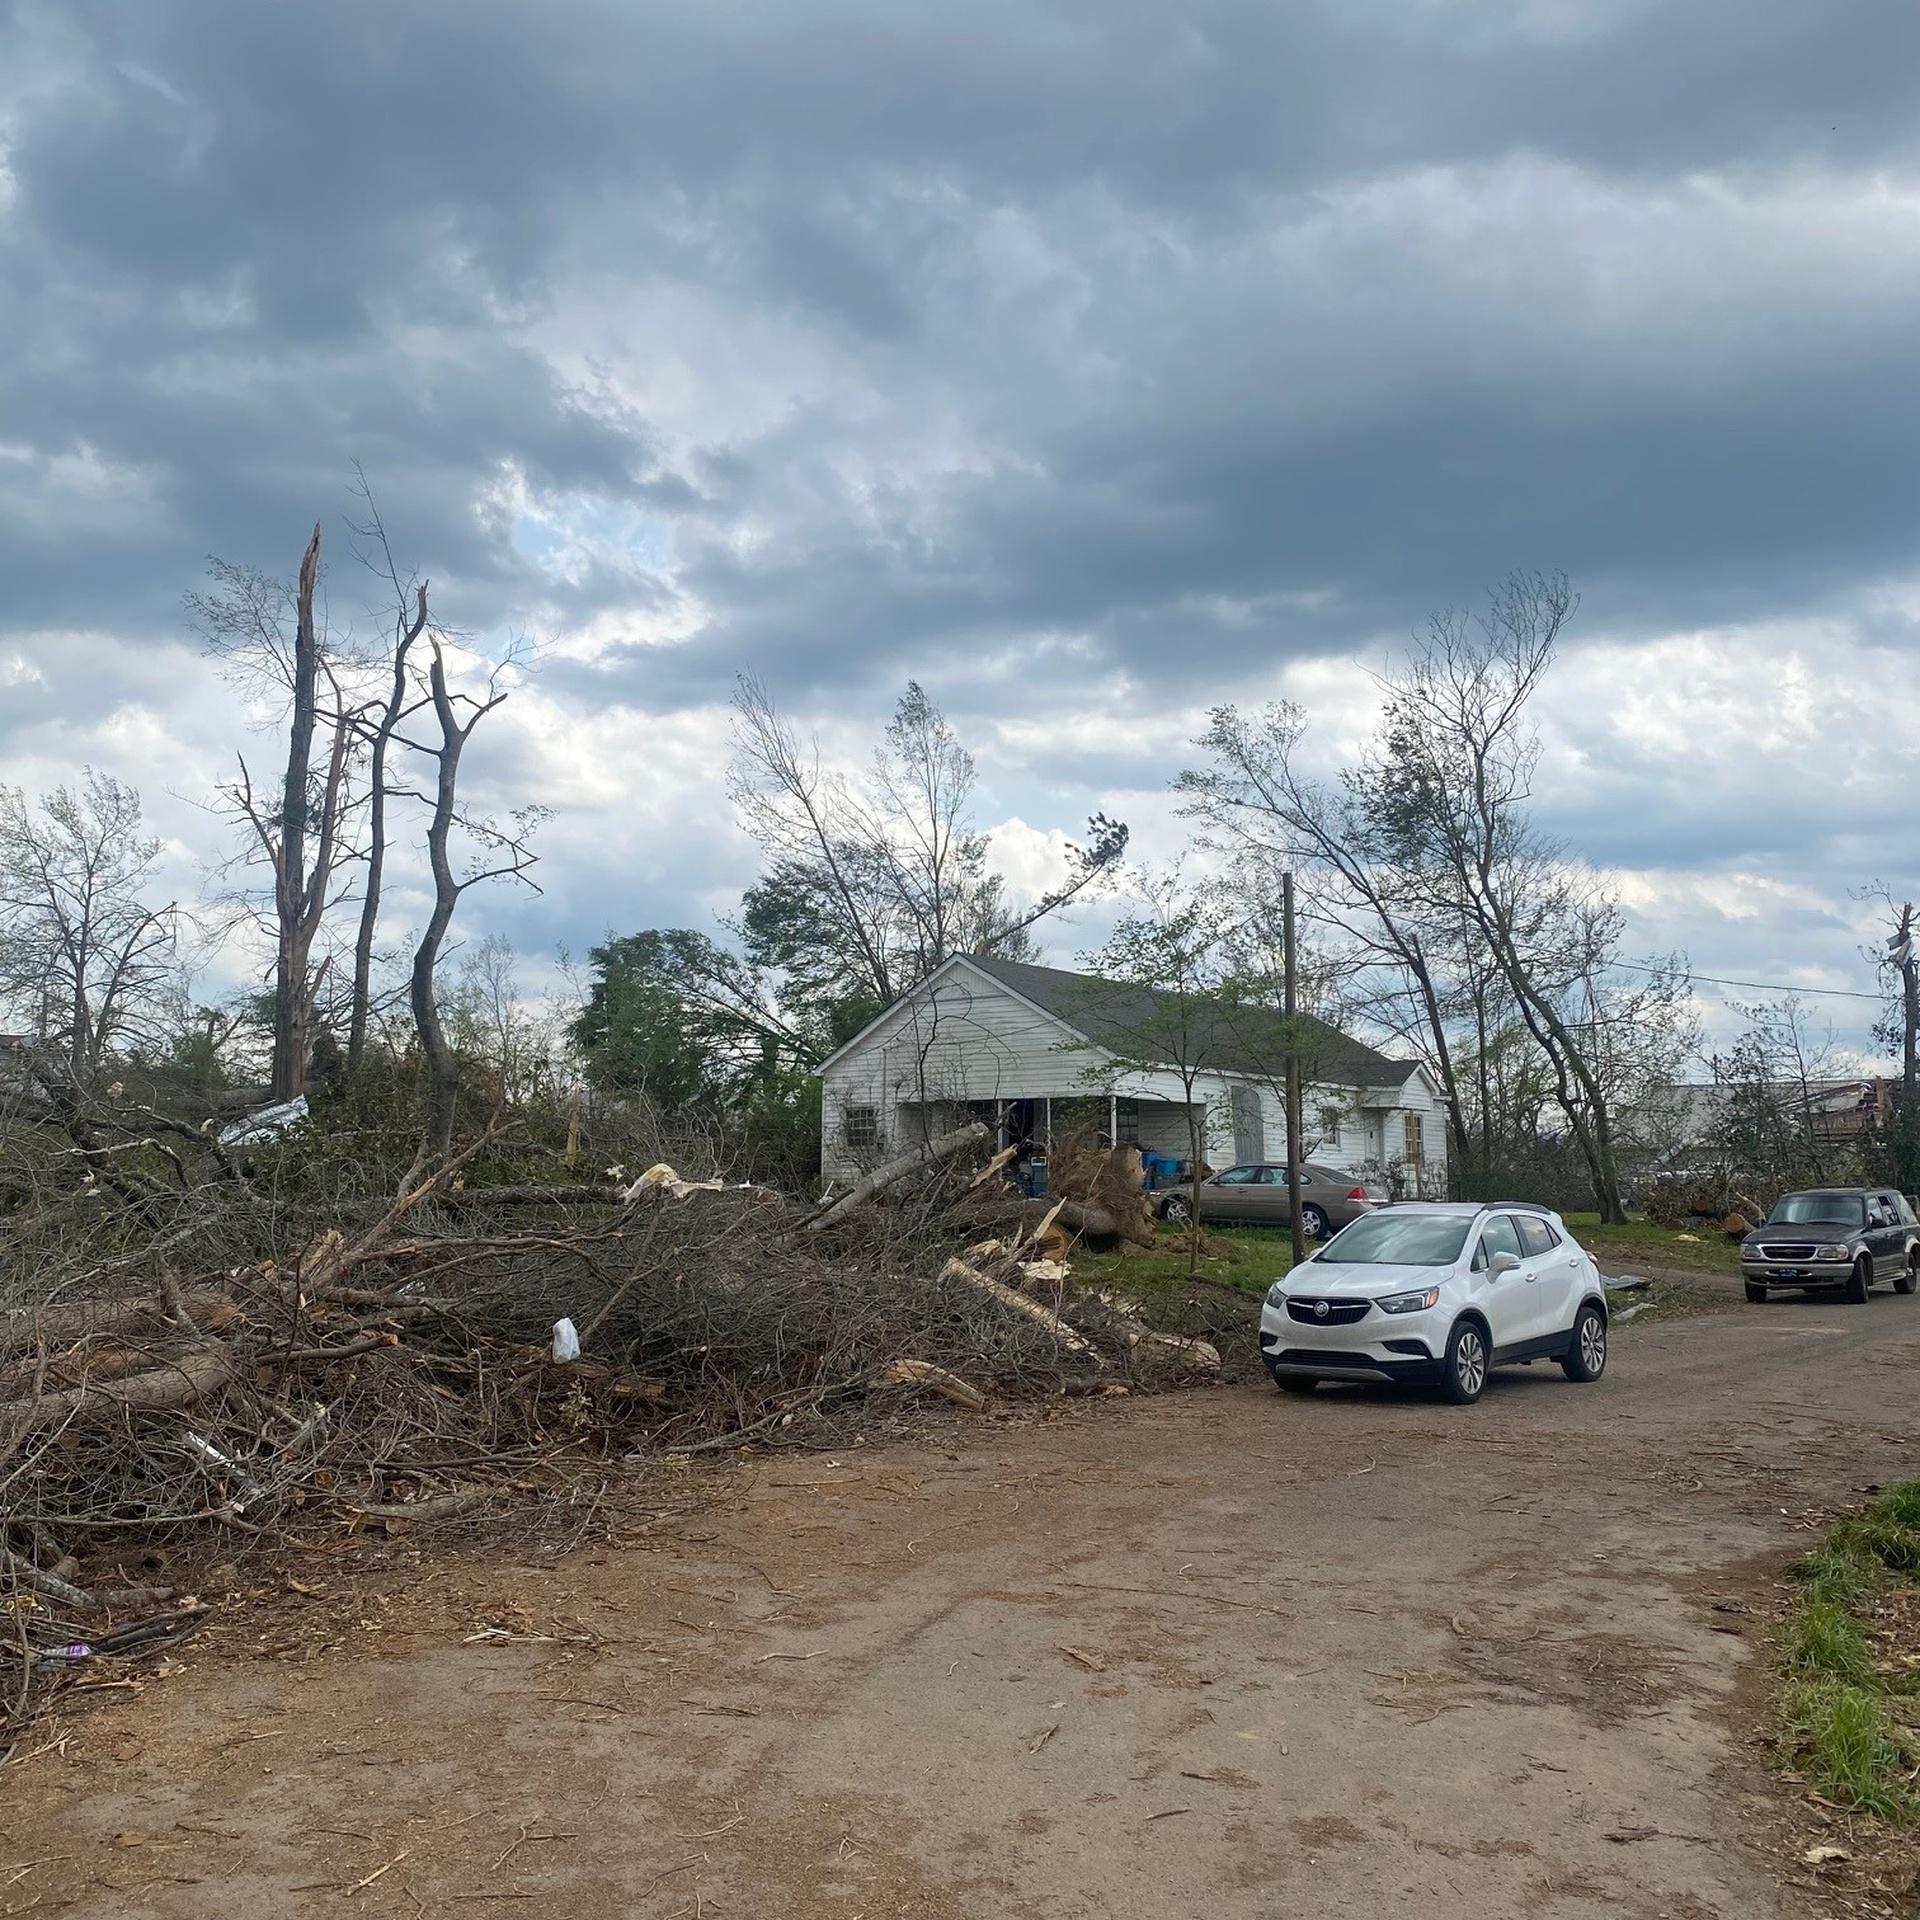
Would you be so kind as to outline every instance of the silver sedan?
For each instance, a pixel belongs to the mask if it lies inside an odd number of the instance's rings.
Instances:
[[[1289,1225],[1290,1220],[1287,1169],[1284,1163],[1248,1163],[1224,1169],[1201,1182],[1196,1192],[1202,1222],[1217,1224]],[[1310,1242],[1320,1240],[1391,1200],[1389,1192],[1337,1169],[1309,1162],[1301,1168],[1301,1222],[1303,1234]],[[1190,1215],[1194,1194],[1187,1186],[1167,1190],[1156,1202],[1162,1220],[1185,1221]]]

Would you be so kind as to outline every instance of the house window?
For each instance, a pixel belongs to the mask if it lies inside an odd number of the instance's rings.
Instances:
[[[879,1117],[877,1108],[870,1105],[849,1105],[844,1109],[843,1140],[848,1148],[856,1150],[876,1148],[879,1143]]]
[[[1423,1139],[1423,1116],[1417,1113],[1409,1112],[1404,1115],[1404,1157],[1410,1163],[1417,1166],[1424,1162]]]
[[[1115,1144],[1140,1145],[1139,1105],[1137,1099],[1123,1098],[1117,1100],[1114,1109]]]

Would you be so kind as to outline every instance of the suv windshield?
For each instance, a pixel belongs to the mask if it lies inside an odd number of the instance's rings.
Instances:
[[[1338,1234],[1317,1256],[1317,1263],[1443,1266],[1452,1264],[1460,1255],[1471,1222],[1456,1216],[1386,1212],[1364,1216]]]
[[[1827,1224],[1857,1228],[1864,1220],[1864,1203],[1859,1196],[1834,1193],[1804,1193],[1784,1196],[1776,1202],[1768,1218],[1768,1225],[1807,1224]]]

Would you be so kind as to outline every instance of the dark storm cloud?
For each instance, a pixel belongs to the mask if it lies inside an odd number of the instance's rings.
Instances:
[[[1273,220],[1376,172],[1544,155],[1627,178],[1804,160],[1830,166],[1904,155],[1916,137],[1905,78],[1920,67],[1920,16],[1909,5],[1544,6],[1004,5],[939,14],[870,6],[194,7],[142,4],[16,14],[7,225],[8,436],[50,457],[80,446],[148,475],[149,508],[108,543],[19,538],[3,551],[15,622],[154,614],[198,551],[277,559],[358,458],[437,572],[500,587],[530,572],[473,503],[510,461],[536,491],[678,511],[704,496],[663,472],[646,424],[569,387],[520,335],[521,321],[565,327],[568,285],[589,269],[631,276],[638,305],[673,278],[883,352],[892,395],[924,384],[989,423],[1011,470],[911,487],[901,506],[918,551],[849,539],[830,493],[776,521],[748,564],[693,537],[687,583],[711,608],[707,653],[791,668],[1057,623],[1099,629],[1201,592],[1253,595],[1337,583],[1358,609],[1432,593],[1440,555],[1468,580],[1521,556],[1681,592],[1690,569],[1716,583],[1796,529],[1781,588],[1802,593],[1893,539],[1909,418],[1872,402],[1910,384],[1894,351],[1906,314],[1870,315],[1814,397],[1720,392],[1689,418],[1612,366],[1475,369],[1461,314],[1425,310],[1423,274],[1381,258],[1374,282],[1402,311],[1343,344],[1309,316],[1319,294],[1351,308],[1370,277],[1287,288],[1234,264]],[[955,364],[965,305],[992,308],[996,260],[976,243],[1009,210],[1083,283],[1084,312],[1042,348],[989,319],[993,361]],[[1428,360],[1423,388],[1367,404],[1368,338],[1378,351]],[[1133,390],[1072,404],[1080,354],[1134,361]],[[1348,404],[1305,422],[1287,402],[1301,383],[1349,388]],[[619,581],[558,595],[575,615],[614,601]],[[1163,265],[1114,258],[1174,232]],[[1145,283],[1164,272],[1190,289],[1188,308]],[[1455,365],[1418,345],[1436,330],[1461,349]],[[817,448],[836,434],[831,403],[813,409]]]
[[[0,640],[88,626],[142,650],[180,634],[179,599],[209,553],[287,571],[316,516],[339,534],[356,460],[374,483],[403,561],[433,575],[448,619],[477,632],[595,633],[542,669],[549,697],[582,708],[707,706],[741,668],[799,700],[881,708],[910,671],[984,718],[1015,684],[1038,701],[1204,669],[1207,699],[1285,658],[1378,645],[1517,564],[1567,568],[1597,630],[1618,637],[1841,607],[1864,622],[1862,588],[1911,572],[1920,397],[1913,368],[1920,13],[1909,1],[1333,0],[989,0],[964,8],[595,1],[288,7],[130,0],[0,8]],[[1731,832],[1792,837],[1733,799],[1705,802],[1661,843],[1702,859]],[[33,683],[41,708],[75,683],[57,674]]]

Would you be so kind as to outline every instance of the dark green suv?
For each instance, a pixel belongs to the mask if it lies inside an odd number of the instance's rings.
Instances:
[[[1864,1302],[1876,1280],[1891,1280],[1896,1293],[1913,1294],[1920,1271],[1920,1221],[1907,1197],[1888,1189],[1832,1188],[1786,1194],[1777,1199],[1765,1223],[1745,1236],[1740,1247],[1746,1298],[1759,1303],[1775,1288],[1842,1290],[1850,1301]]]

